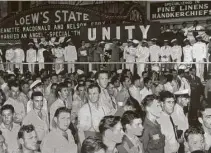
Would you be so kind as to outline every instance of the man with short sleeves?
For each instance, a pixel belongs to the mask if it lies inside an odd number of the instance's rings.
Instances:
[[[69,128],[71,121],[71,111],[68,109],[64,107],[62,107],[57,109],[54,116],[54,120],[56,124],[56,128],[51,131],[43,140],[41,146],[41,152],[44,153],[77,153],[77,145],[76,145],[72,134]]]
[[[15,50],[14,62],[17,64],[15,64],[15,68],[21,69],[20,70],[21,74],[23,74],[23,66],[22,62],[26,61],[25,60],[25,54],[22,48],[21,49],[21,44],[19,43],[15,44],[17,45],[17,48]]]
[[[0,130],[2,131],[2,135],[3,135],[5,139],[5,143],[6,151],[9,153],[19,153],[19,148],[18,139],[17,141],[18,134],[20,127],[20,125],[14,123],[14,119],[15,111],[13,106],[11,105],[4,105],[1,109],[2,121],[3,121],[0,125]]]
[[[207,48],[206,44],[202,42],[202,38],[199,34],[198,36],[196,36],[197,41],[193,46],[193,61],[196,62],[206,62],[207,60]],[[196,64],[196,74],[199,78],[200,76],[201,81],[204,81],[204,65],[206,64]]]
[[[26,53],[26,62],[30,63],[29,65],[28,63],[28,68],[31,73],[33,74],[35,69],[35,64],[31,64],[31,63],[35,63],[37,59],[37,55],[36,51],[33,47],[34,44],[31,42],[28,43],[29,48]]]
[[[68,44],[65,48],[64,51],[64,57],[66,62],[73,62],[77,61],[77,52],[76,48],[73,44],[71,40],[71,38],[66,41]],[[68,73],[75,72],[75,64],[68,63]]]

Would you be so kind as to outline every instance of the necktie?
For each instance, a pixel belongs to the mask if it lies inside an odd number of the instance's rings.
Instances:
[[[63,101],[64,107],[68,108],[67,107],[67,103],[66,100]]]
[[[179,139],[177,138],[176,127],[171,116],[170,115],[170,120],[172,124],[175,136],[176,140]]]
[[[42,112],[40,110],[38,113],[39,118],[42,119]]]
[[[63,137],[67,140],[68,140],[68,135],[66,131],[65,130],[62,134]]]
[[[111,96],[110,97],[110,98],[112,102],[113,108],[116,109],[116,105]]]

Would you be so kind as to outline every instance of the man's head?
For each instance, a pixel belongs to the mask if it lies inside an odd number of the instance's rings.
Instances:
[[[185,131],[184,136],[186,140],[186,144],[187,142],[186,146],[187,146],[189,151],[191,152],[199,150],[202,151],[204,151],[205,147],[204,131],[203,130],[199,125],[198,127],[194,126],[196,127],[191,127]]]
[[[20,144],[21,144],[23,152],[25,150],[32,151],[36,151],[38,150],[37,139],[37,135],[35,129],[33,125],[23,125],[20,129],[18,133],[18,139]]]
[[[143,71],[142,74],[143,79],[144,78],[148,77],[148,72],[147,71]]]
[[[107,88],[107,90],[110,96],[114,96],[114,85],[110,82],[109,81]]]
[[[190,76],[191,75],[196,76],[196,68],[193,67],[189,69]]]
[[[171,92],[167,91],[162,91],[160,94],[160,98],[162,106],[163,111],[169,115],[171,115],[173,113],[175,104],[175,98],[173,94]]]
[[[187,24],[186,22],[183,22],[182,25],[183,28],[186,28]]]
[[[33,106],[34,110],[36,110],[41,111],[41,110],[43,106],[43,94],[41,92],[37,91],[36,91],[32,93],[31,98],[33,102]]]
[[[176,79],[178,74],[177,72],[178,71],[174,69],[171,71],[174,79]]]
[[[17,99],[19,97],[20,93],[20,91],[19,86],[17,82],[14,81],[10,83],[10,93],[11,91],[10,97],[14,99]]]
[[[42,84],[41,80],[37,80],[33,82],[30,86],[30,87],[33,91],[37,91],[44,92],[43,84]]]
[[[124,134],[120,120],[122,119],[118,116],[105,116],[100,122],[99,126],[99,130],[100,132],[103,136],[103,140],[105,140],[105,139],[111,143],[121,143],[122,141],[123,136]]]
[[[68,130],[71,120],[71,111],[68,109],[64,107],[61,107],[57,109],[54,116],[54,120],[57,126],[57,128],[61,130],[61,131],[65,131]]]
[[[178,71],[178,75],[181,77],[185,77],[184,76],[185,73],[183,69],[179,69]]]
[[[51,93],[55,94],[56,93],[56,89],[58,84],[57,83],[53,83],[51,86]]]
[[[200,109],[198,113],[198,119],[200,123],[201,123],[204,128],[210,131],[211,131],[211,107],[209,106],[207,105],[209,104],[204,104]]]
[[[79,84],[76,89],[78,91],[79,95],[85,95],[86,91],[85,85],[83,84]]]
[[[140,77],[139,75],[134,75],[132,78],[132,84],[136,86],[136,87],[140,87],[141,86]]]
[[[28,83],[24,81],[21,85],[21,89],[23,93],[27,95],[29,91],[29,84]]]
[[[131,85],[131,79],[127,76],[122,76],[120,81],[122,84],[124,88],[128,89]]]
[[[67,99],[68,95],[68,89],[67,84],[63,83],[59,83],[56,89],[56,96],[61,99],[63,99],[61,100]]]
[[[51,78],[51,82],[54,83],[58,83],[58,75],[56,74],[52,74]]]
[[[14,107],[11,105],[6,105],[2,106],[1,110],[1,114],[3,122],[5,125],[11,125],[13,122],[14,112],[15,114]]]
[[[95,84],[93,84],[89,86],[87,90],[88,92],[88,98],[91,103],[95,103],[99,102],[100,94],[101,90],[99,86]]]
[[[160,84],[164,85],[167,81],[167,79],[165,75],[161,75],[160,78]]]
[[[114,76],[111,80],[111,82],[114,86],[116,88],[120,87],[120,83],[119,76],[118,75]]]
[[[145,109],[147,114],[150,115],[151,115],[156,118],[159,118],[162,112],[161,103],[156,95],[148,95],[143,99],[142,103]]]
[[[151,89],[152,87],[152,82],[151,78],[148,77],[144,78],[143,82],[144,80],[144,86],[147,88]]]
[[[60,74],[58,74],[58,82],[62,82],[63,78],[63,76],[60,72]]]
[[[135,136],[141,136],[143,133],[144,128],[143,127],[142,123],[142,119],[139,114],[137,114],[133,111],[126,111],[123,115],[121,121],[123,129],[124,132],[129,133]]]
[[[104,143],[103,144],[102,140],[96,137],[89,137],[85,139],[82,144],[81,152],[84,153],[105,153],[106,149],[106,147]]]
[[[189,106],[188,105],[190,101],[190,96],[188,94],[188,90],[181,90],[183,91],[178,91],[174,93],[178,104],[183,107]]]
[[[101,88],[106,88],[108,83],[108,73],[105,71],[100,71],[99,73],[98,71],[97,78],[97,82]]]

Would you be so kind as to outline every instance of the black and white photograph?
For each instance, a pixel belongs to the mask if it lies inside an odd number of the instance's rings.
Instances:
[[[0,153],[211,153],[211,0],[188,0],[184,1],[176,0],[150,0],[146,1],[138,0],[125,1],[117,0],[112,1],[92,0],[40,0],[36,1],[32,0],[0,0]]]

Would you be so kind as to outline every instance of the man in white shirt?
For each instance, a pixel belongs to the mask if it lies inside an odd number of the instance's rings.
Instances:
[[[26,61],[25,60],[25,54],[23,50],[22,48],[21,50],[21,44],[19,43],[15,44],[17,45],[17,48],[15,50],[14,62],[17,64],[15,64],[15,68],[21,69],[20,70],[21,74],[23,74],[23,66],[22,62]]]
[[[188,119],[185,113],[184,112],[184,107],[188,107],[188,106],[190,102],[190,98],[188,94],[188,89],[183,90],[179,91],[178,91],[174,93],[175,97],[176,95],[177,103],[175,104],[174,111],[171,116],[172,116],[173,119],[178,128],[178,130],[182,130],[183,132],[183,133],[189,128]]]
[[[181,62],[182,52],[182,47],[178,45],[177,39],[173,39],[171,42],[173,45],[171,49],[171,55],[173,62]],[[178,67],[180,64],[181,63],[177,64],[172,64],[174,65],[174,69],[178,69]]]
[[[137,48],[137,47],[133,45],[134,41],[130,40],[128,40],[127,45],[126,47],[125,45],[124,52],[124,56],[125,62],[135,62],[135,56]],[[134,64],[126,64],[126,69],[129,69],[133,74],[134,72]],[[136,41],[134,42],[138,44],[139,44],[139,42],[137,43]]]
[[[160,97],[162,104],[163,111],[158,121],[161,126],[161,131],[165,136],[165,145],[164,149],[166,153],[177,153],[177,152],[179,148],[179,144],[177,140],[176,125],[175,125],[173,120],[171,116],[174,110],[175,104],[175,100],[174,95],[170,92],[168,91],[164,91],[160,93]]]
[[[39,71],[42,69],[44,69],[44,60],[43,51],[45,50],[44,45],[42,42],[40,44],[39,42],[39,47],[37,55],[37,60],[35,61],[38,61],[39,65]]]
[[[97,85],[90,85],[87,90],[88,90],[88,103],[84,104],[80,109],[78,113],[78,126],[77,124],[79,139],[81,143],[82,143],[85,138],[88,137],[88,133],[93,132],[91,133],[95,133],[99,132],[99,124],[102,118],[107,115],[110,111],[110,110],[103,106],[100,101],[100,87]]]
[[[0,125],[0,129],[2,132],[3,137],[4,135],[5,141],[5,150],[9,153],[19,153],[19,146],[17,138],[18,136],[18,132],[20,128],[20,125],[16,124],[15,124],[13,120],[15,111],[13,106],[11,105],[4,105],[1,109],[2,121],[3,121]]]
[[[35,63],[37,60],[37,52],[36,54],[37,51],[33,48],[34,44],[31,42],[29,43],[28,44],[29,48],[26,53],[26,62],[31,63]],[[35,64],[28,64],[28,68],[31,73],[33,74],[35,69]]]
[[[181,49],[183,49],[183,53],[184,57],[183,58],[184,60],[182,61],[187,62],[193,62],[193,46],[191,46],[189,41],[186,37],[183,41],[185,44],[185,46]],[[191,66],[191,64],[187,64],[187,66]]]
[[[107,88],[108,82],[108,72],[106,71],[99,71],[97,74],[97,82],[100,87],[101,92],[100,93],[100,102],[102,102],[102,104],[101,105],[108,108],[111,111],[110,114],[115,114],[116,111],[113,106],[113,102],[111,101],[110,97],[106,88]]]
[[[23,120],[22,125],[26,125],[31,124],[35,127],[35,130],[37,134],[38,140],[39,141],[41,142],[45,136],[49,133],[49,120],[48,113],[42,109],[43,105],[43,95],[42,93],[37,91],[32,93],[32,97],[31,98],[33,102],[33,110],[32,110],[27,114]]]
[[[18,133],[18,140],[21,145],[22,150],[21,148],[22,153],[36,153],[38,151],[37,136],[34,126],[30,124],[31,125],[23,125],[20,129]]]
[[[14,52],[16,48],[15,45],[10,44],[8,47],[8,49],[7,49],[5,54],[5,58],[8,63],[7,66],[7,70],[13,71],[14,69],[14,64],[11,62],[14,62],[15,52]]]
[[[135,74],[132,78],[132,85],[133,86],[129,87],[129,92],[131,96],[139,102],[139,104],[141,104],[141,100],[140,87],[141,85],[140,78],[141,80],[140,76],[136,75]]]
[[[25,108],[23,102],[18,100],[19,94],[20,96],[20,91],[19,86],[16,82],[12,82],[10,85],[10,95],[6,102],[5,101],[4,105],[8,104],[13,106],[15,110],[14,121],[16,123],[20,124],[25,116],[26,114]]]
[[[171,59],[170,55],[171,57],[171,48],[168,43],[168,40],[164,40],[164,46],[161,47],[160,54],[160,58],[161,62],[170,62],[170,57]],[[170,69],[170,65],[172,64],[169,63],[163,63],[165,64],[161,64],[162,71],[166,71]]]
[[[156,44],[157,40],[158,39],[155,38],[151,39],[152,43],[153,44],[149,47],[150,57],[150,61],[153,62],[158,62],[159,60],[160,54],[161,50],[160,52],[160,47]]]
[[[51,131],[43,140],[41,146],[41,152],[44,153],[77,153],[77,145],[76,145],[72,134],[69,128],[71,121],[71,114],[70,110],[64,107],[62,107],[57,109],[54,116],[54,120],[56,124],[56,128]]]
[[[211,146],[211,118],[210,120],[211,114],[211,108],[210,106],[206,104],[206,105],[203,106],[199,111],[198,121],[201,123],[204,130],[205,144],[205,150],[209,150],[209,149]]]
[[[193,46],[193,61],[196,62],[206,62],[207,60],[207,48],[206,44],[202,42],[202,38],[199,34],[198,36],[196,36],[197,41]],[[200,76],[201,81],[204,81],[204,65],[206,64],[196,64],[196,74],[199,78]]]
[[[144,78],[143,83],[144,81],[144,87],[140,92],[141,97],[140,101],[142,102],[143,99],[148,95],[154,94],[152,92],[152,81],[149,77],[145,77],[147,78]]]
[[[149,48],[146,46],[148,45],[146,40],[142,40],[142,45],[137,47],[139,48],[135,51],[137,51],[136,54],[136,62],[148,62],[149,60]],[[145,70],[145,68],[146,64],[142,63],[137,63],[137,72],[139,76],[141,76],[143,71]]]
[[[69,44],[65,47],[64,51],[64,55],[65,61],[69,62],[73,62],[77,61],[77,52],[76,48],[73,44],[71,40],[72,39],[68,39],[66,42]],[[70,63],[68,63],[68,73],[75,72],[75,65]]]

